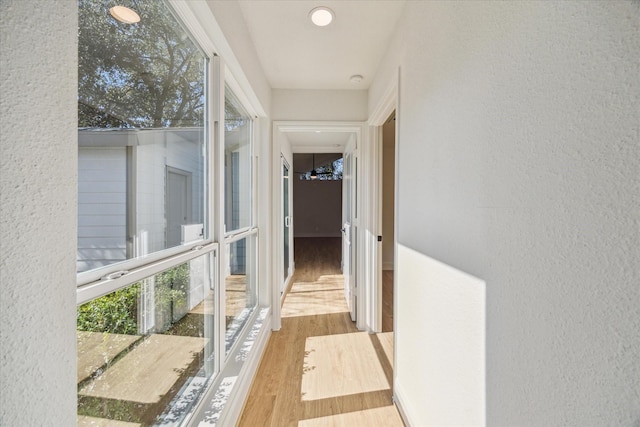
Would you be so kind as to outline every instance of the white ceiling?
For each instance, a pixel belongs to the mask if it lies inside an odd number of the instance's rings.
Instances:
[[[406,0],[332,0],[324,1],[302,0],[239,0],[239,4],[264,71],[272,87],[276,89],[368,89],[395,29],[396,24],[404,6]],[[334,10],[335,20],[327,27],[317,27],[311,23],[308,15],[311,10],[319,6],[325,6]],[[350,83],[349,77],[358,73],[365,78],[359,83]]]

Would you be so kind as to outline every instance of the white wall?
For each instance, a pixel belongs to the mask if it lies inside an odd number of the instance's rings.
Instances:
[[[232,72],[238,73],[235,78],[250,85],[256,99],[268,117],[271,106],[271,88],[265,76],[240,8],[236,1],[218,0],[210,0],[206,2],[214,15],[217,23],[222,31],[231,51],[218,52],[232,68]],[[236,64],[232,63],[231,55],[235,56]],[[241,72],[244,76],[239,75]]]
[[[421,255],[486,281],[486,424],[497,426],[528,425],[637,425],[640,421],[640,276],[640,241],[638,225],[640,184],[639,108],[640,102],[640,6],[635,2],[408,2],[398,31],[370,93],[369,107],[372,112],[400,66],[399,125],[399,244]],[[446,356],[407,305],[429,292],[444,300],[443,277],[431,276],[398,284],[396,390],[413,390],[401,400],[414,425],[453,424],[460,409],[444,404],[430,411],[423,397],[433,394],[430,373],[423,364],[402,365],[405,357],[440,357],[440,370],[454,374],[460,365],[473,363],[473,349],[467,360]],[[404,278],[403,263],[414,259],[399,255],[399,278]],[[462,394],[464,383],[451,384]],[[449,301],[452,309],[461,308],[455,300]]]
[[[0,113],[2,130],[0,134],[0,202],[1,246],[0,338],[0,382],[4,390],[0,393],[0,426],[76,425],[76,363],[75,304],[77,212],[77,96],[77,15],[75,2],[59,1],[52,7],[43,7],[42,1],[2,0],[0,4]]]
[[[329,181],[313,180],[300,180],[295,171],[292,175],[293,183],[293,195],[294,237],[340,237],[342,225],[342,180]]]
[[[365,121],[368,116],[367,110],[368,100],[367,91],[359,90],[299,90],[273,89],[272,94],[272,116],[273,120],[309,121]]]

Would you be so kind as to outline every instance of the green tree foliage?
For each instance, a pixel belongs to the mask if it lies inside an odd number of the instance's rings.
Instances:
[[[131,0],[131,6],[141,17],[140,23],[132,24],[121,23],[109,14],[110,2],[99,0],[79,0],[79,77],[79,127],[127,128],[204,126],[204,81],[205,59],[202,53],[188,37],[162,0],[151,1]]]

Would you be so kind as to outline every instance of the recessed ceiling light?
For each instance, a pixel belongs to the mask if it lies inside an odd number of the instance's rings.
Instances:
[[[121,22],[129,24],[133,24],[140,21],[140,16],[133,10],[127,7],[118,5],[113,7],[109,10],[111,15],[116,19]]]
[[[321,6],[322,7],[317,7],[311,10],[309,15],[312,22],[317,26],[323,27],[329,25],[332,21],[334,17],[333,11],[327,7]]]

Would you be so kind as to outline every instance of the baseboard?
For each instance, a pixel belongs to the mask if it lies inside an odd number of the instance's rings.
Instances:
[[[247,400],[250,388],[257,373],[257,371],[271,333],[271,311],[263,320],[260,332],[255,341],[252,350],[244,363],[232,392],[216,425],[219,426],[232,426],[237,424],[241,415]]]
[[[407,411],[406,400],[403,393],[398,385],[394,384],[393,400],[396,406],[401,417],[405,427],[411,427],[418,424],[413,423],[411,418],[409,416]]]
[[[271,333],[272,314],[270,308],[262,308],[258,314],[253,318],[253,325],[242,333],[242,342],[235,346],[227,357],[227,364],[217,375],[217,377],[188,421],[187,426],[232,426],[236,425],[244,407],[253,381],[255,377]]]
[[[340,231],[338,231],[334,233],[320,232],[322,233],[304,233],[296,234],[295,233],[294,238],[305,238],[326,237],[341,237],[342,235]]]

